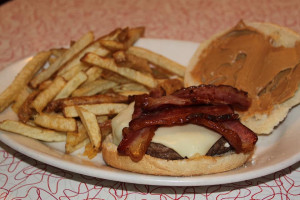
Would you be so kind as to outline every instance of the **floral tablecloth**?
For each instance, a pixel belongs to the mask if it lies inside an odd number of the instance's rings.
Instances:
[[[59,47],[67,44],[89,30],[93,30],[96,36],[105,34],[118,27],[146,26],[146,37],[202,42],[213,34],[230,27],[242,19],[249,21],[264,21],[286,26],[300,33],[300,1],[296,0],[291,1],[271,0],[266,1],[256,0],[216,0],[206,1],[188,0],[87,0],[14,0],[0,6],[0,70],[20,59],[32,55],[36,52],[54,47]],[[184,187],[139,185],[119,182],[90,177],[59,169],[30,158],[0,142],[0,199],[300,199],[300,162],[287,168],[263,177],[241,182],[221,185]]]

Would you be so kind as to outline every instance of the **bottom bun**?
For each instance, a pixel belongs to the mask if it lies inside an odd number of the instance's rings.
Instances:
[[[222,172],[234,169],[241,166],[251,157],[252,153],[243,154],[229,153],[219,156],[200,156],[196,158],[185,159],[179,160],[166,160],[146,155],[139,162],[135,162],[131,160],[129,156],[123,156],[119,155],[117,151],[117,147],[112,141],[112,134],[106,137],[104,143],[103,141],[102,153],[104,161],[109,165],[116,168],[124,170],[138,173],[155,175],[178,176],[188,176],[210,174]]]

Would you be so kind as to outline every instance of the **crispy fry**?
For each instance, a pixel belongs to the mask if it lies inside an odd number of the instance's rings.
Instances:
[[[123,84],[113,88],[113,90],[117,93],[123,92],[126,91],[138,91],[146,93],[148,92],[147,88],[146,88],[142,85],[135,83],[127,83]]]
[[[70,137],[77,137],[73,134],[77,134],[78,133],[69,132],[68,131],[67,136],[65,147],[65,150],[67,154],[69,154],[74,152],[79,149],[83,148],[85,146],[90,143],[90,139],[89,138],[85,138],[84,140],[80,142],[75,145],[71,145],[71,144],[67,142]]]
[[[98,40],[97,38],[97,41],[102,40],[117,40],[119,36],[122,31],[122,29],[120,28],[118,28],[114,30],[108,34],[99,38]]]
[[[68,81],[62,89],[57,95],[54,99],[54,100],[69,97],[72,93],[72,92],[78,88],[83,82],[87,80],[87,76],[84,72],[80,71],[72,79]]]
[[[86,143],[84,154],[83,152],[83,155],[89,157],[87,158],[92,159],[97,155],[98,151],[98,150],[94,148],[92,143],[90,141],[87,145]]]
[[[101,72],[101,77],[104,79],[108,80],[121,84],[129,83],[133,82],[133,81],[122,76],[117,73],[107,70],[103,69],[102,74]]]
[[[52,55],[56,57],[59,57],[63,55],[67,50],[66,48],[54,48],[50,50]]]
[[[40,83],[49,78],[62,66],[67,63],[70,59],[84,48],[93,41],[94,37],[93,33],[91,32],[89,32],[83,36],[61,56],[51,65],[32,79],[30,83],[33,88],[36,88]]]
[[[157,81],[159,82],[159,86],[163,88],[166,92],[167,95],[172,93],[179,89],[183,88],[183,81],[179,79],[165,79]]]
[[[42,113],[37,115],[34,118],[34,123],[45,128],[53,129],[54,130],[64,132],[73,131],[77,131],[76,120],[72,118],[64,118],[63,116],[56,114],[48,114]]]
[[[33,101],[32,103],[32,107],[38,112],[42,112],[43,110],[47,105],[59,92],[62,89],[66,83],[62,77],[56,77],[54,81],[44,90],[40,93],[38,95]]]
[[[95,81],[96,79],[100,78],[103,70],[100,68],[96,66],[94,66],[90,68],[86,71],[86,73],[88,77],[87,80],[81,85],[83,86],[90,83],[91,82]]]
[[[146,27],[135,27],[137,28],[132,28],[128,30],[127,37],[124,42],[127,48],[133,45],[137,40],[143,36],[144,36],[145,28]]]
[[[87,53],[81,60],[90,64],[96,65],[100,67],[117,73],[129,79],[133,80],[146,86],[152,88],[156,87],[157,83],[156,81],[151,75],[142,73],[138,71],[128,68],[126,68],[118,67],[112,58],[104,58],[93,53]]]
[[[42,90],[41,91],[47,88],[47,87],[54,81],[49,79],[44,81],[39,85],[38,90]]]
[[[86,66],[86,64],[82,63],[80,60],[86,53],[91,52],[95,53],[95,54],[103,56],[107,56],[109,53],[109,51],[101,46],[99,42],[97,41],[95,41],[84,49],[79,53],[73,57],[70,61],[59,70],[58,75],[61,75],[65,73],[74,67],[74,66],[79,65]]]
[[[117,85],[117,83],[111,81],[99,79],[89,83],[75,90],[72,94],[73,97],[80,96],[89,96],[94,95],[101,92],[111,88]]]
[[[118,66],[122,67],[126,67],[131,68],[144,73],[152,73],[152,71],[149,64],[147,60],[143,58],[140,58],[134,55],[125,53],[124,51],[118,51],[113,54],[114,59]]]
[[[76,110],[76,107],[84,108],[86,110],[95,114],[96,115],[103,115],[116,114],[123,110],[128,106],[127,104],[117,103],[104,103],[102,104],[92,104],[86,105],[72,106],[68,106],[63,109],[63,114],[64,112],[65,117],[78,117],[78,114]]]
[[[1,112],[11,104],[15,100],[17,96],[21,91],[27,84],[35,74],[47,61],[51,54],[48,50],[47,52],[41,52],[34,56],[25,66],[19,73],[15,78],[14,80],[7,89],[3,91],[0,95],[0,112]]]
[[[111,133],[112,133],[112,131],[111,120],[106,120],[106,121],[99,123],[98,121],[100,129],[101,131],[102,139],[103,141],[106,137],[107,136]]]
[[[0,129],[6,131],[15,133],[43,141],[50,142],[58,142],[65,141],[66,139],[66,134],[64,133],[38,127],[34,127],[23,123],[21,122],[10,120],[6,120],[1,122],[0,123]]]
[[[31,107],[31,105],[33,101],[40,92],[39,90],[35,90],[27,97],[25,101],[19,109],[18,112],[18,117],[21,122],[25,123],[30,119],[31,119],[34,114],[35,114],[35,110]]]
[[[125,44],[122,43],[117,41],[111,40],[101,40],[99,41],[102,46],[109,50],[114,51],[121,50],[125,50],[126,47]]]
[[[50,112],[54,111],[56,112],[60,112],[62,111],[64,107],[69,106],[80,105],[87,104],[91,104],[110,103],[127,103],[128,101],[128,97],[121,95],[113,93],[109,93],[111,94],[101,94],[90,96],[71,97],[63,99],[59,99],[51,102],[47,105],[46,112]]]
[[[184,76],[185,71],[185,67],[163,56],[146,49],[139,47],[134,47],[132,46],[126,51],[130,54],[132,54],[138,57],[140,57],[146,59],[150,62],[156,65],[174,73],[182,77]]]
[[[79,115],[80,119],[88,133],[90,140],[93,145],[93,148],[96,150],[100,149],[101,143],[101,134],[100,130],[95,114],[92,113],[81,107],[76,107],[76,110]]]
[[[75,132],[67,132],[67,137],[65,147],[66,153],[71,153],[75,151],[80,148],[84,147],[86,144],[90,142],[89,137],[88,139],[88,134],[85,128],[81,122],[82,121],[76,121],[77,125],[77,131]]]
[[[102,123],[108,120],[109,119],[108,116],[104,115],[98,116],[100,115],[96,116],[98,124]]]
[[[32,91],[29,87],[25,86],[27,87],[24,87],[22,91],[19,94],[16,99],[14,104],[12,106],[12,110],[16,113],[18,113],[20,108],[26,100],[28,96],[29,96]]]
[[[75,75],[81,71],[86,71],[89,67],[89,65],[82,63],[75,65],[67,71],[61,75],[64,79],[68,81],[72,79]]]

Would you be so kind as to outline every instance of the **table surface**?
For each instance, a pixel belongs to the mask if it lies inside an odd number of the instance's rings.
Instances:
[[[296,0],[292,1],[270,0],[266,1],[254,0],[224,0],[200,1],[192,0],[188,1],[180,0],[89,0],[85,1],[79,0],[14,0],[0,6],[0,70],[18,60],[31,55],[39,51],[66,45],[70,40],[74,40],[89,30],[93,30],[96,36],[101,36],[118,27],[146,26],[146,38],[159,38],[202,42],[213,34],[232,26],[242,19],[249,21],[259,21],[270,22],[286,26],[300,33],[300,1]],[[30,158],[12,149],[0,141],[0,199],[225,199],[229,198],[234,199],[240,198],[251,199],[300,199],[300,162],[275,173],[255,179],[231,184],[195,187],[178,187],[138,185],[88,177],[53,167]]]

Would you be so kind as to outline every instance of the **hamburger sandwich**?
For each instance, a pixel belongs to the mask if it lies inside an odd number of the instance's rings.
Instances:
[[[246,23],[241,21],[234,27],[214,36],[199,46],[189,65],[185,74],[185,88],[170,95],[153,94],[136,97],[134,103],[112,120],[113,133],[103,143],[103,157],[106,163],[113,167],[138,173],[174,176],[187,176],[216,173],[230,170],[242,166],[251,156],[254,150],[257,137],[255,133],[262,134],[270,133],[286,116],[289,109],[298,104],[300,100],[299,84],[300,38],[298,34],[286,28],[266,23]]]
[[[252,155],[257,138],[256,134],[239,122],[238,116],[233,109],[244,110],[249,108],[251,101],[248,97],[246,92],[238,90],[229,86],[199,85],[201,86],[193,86],[181,89],[169,95],[165,95],[163,90],[159,88],[153,91],[148,95],[140,95],[134,97],[134,102],[129,105],[127,109],[118,114],[112,121],[112,135],[108,136],[103,143],[102,154],[105,161],[108,165],[121,169],[146,174],[178,176],[186,176],[206,174],[221,172],[233,169],[244,164],[249,158]]]

